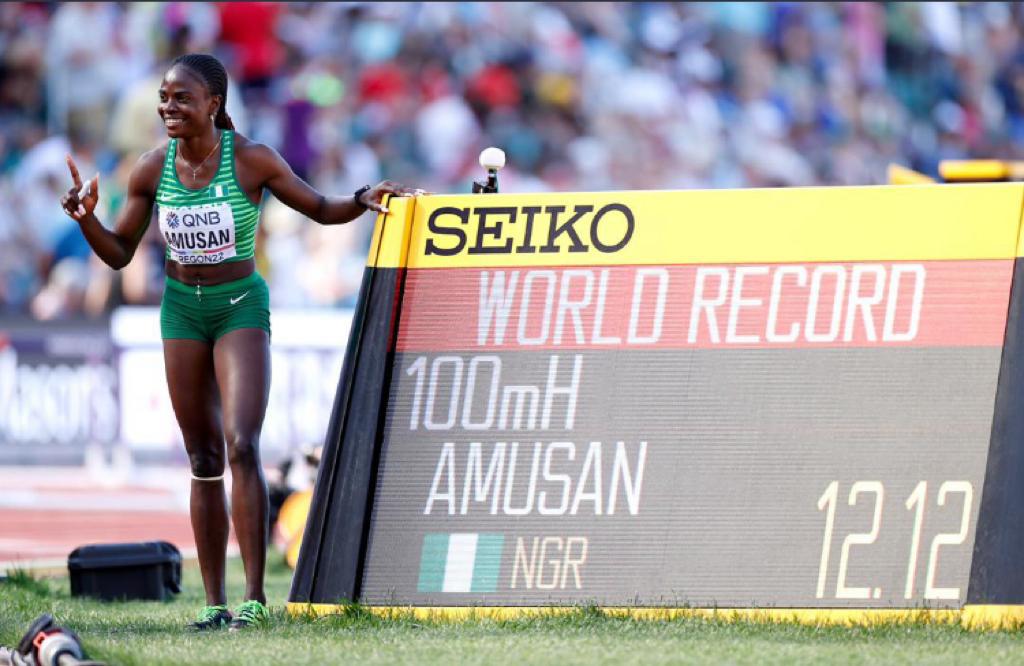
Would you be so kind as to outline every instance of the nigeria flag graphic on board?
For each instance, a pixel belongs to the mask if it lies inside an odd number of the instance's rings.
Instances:
[[[495,592],[497,586],[504,538],[504,534],[482,533],[429,533],[424,536],[418,587],[418,592],[471,593]]]

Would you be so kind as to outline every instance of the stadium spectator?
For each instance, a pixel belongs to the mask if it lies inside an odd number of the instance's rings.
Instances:
[[[105,138],[109,116],[109,108],[116,96],[123,76],[131,61],[127,58],[126,33],[120,24],[121,12],[113,3],[83,2],[79,3],[63,3],[56,9],[47,39],[46,76],[49,127],[50,131],[70,131],[79,133],[96,142]],[[85,80],[96,82],[86,90],[79,89],[73,83]]]

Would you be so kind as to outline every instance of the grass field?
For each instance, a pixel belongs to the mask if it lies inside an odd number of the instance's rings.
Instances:
[[[641,621],[607,616],[590,608],[567,614],[509,620],[423,621],[407,617],[381,619],[355,606],[342,615],[319,618],[289,618],[283,611],[291,573],[281,565],[271,565],[267,585],[275,620],[270,627],[241,634],[189,634],[181,631],[203,600],[197,568],[185,568],[184,591],[173,603],[101,603],[70,598],[67,578],[46,579],[18,576],[0,586],[0,645],[14,646],[35,617],[45,611],[80,635],[91,657],[113,664],[218,664],[433,663],[450,665],[471,663],[560,664],[626,663],[649,664],[686,663],[790,664],[795,663],[893,664],[900,663],[999,664],[1024,663],[1024,632],[969,632],[957,626],[928,623],[853,628],[831,627],[814,628],[785,623],[766,625],[695,619]],[[232,563],[229,573],[231,602],[239,601],[241,572],[238,562]]]

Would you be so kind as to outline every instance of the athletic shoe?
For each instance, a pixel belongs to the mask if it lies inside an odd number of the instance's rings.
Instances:
[[[199,611],[196,621],[187,625],[188,629],[195,631],[202,631],[219,629],[228,625],[232,620],[232,616],[225,605],[215,605],[213,606],[206,606]]]
[[[265,625],[269,619],[269,612],[266,606],[257,600],[249,600],[242,603],[237,609],[233,618],[230,622],[229,627],[229,631],[237,631],[245,629],[249,627],[257,627]]]

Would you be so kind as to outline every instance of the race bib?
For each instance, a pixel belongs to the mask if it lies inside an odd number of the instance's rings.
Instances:
[[[231,206],[225,203],[177,208],[159,206],[159,225],[172,259],[180,264],[212,264],[221,262],[236,256],[235,227]]]

